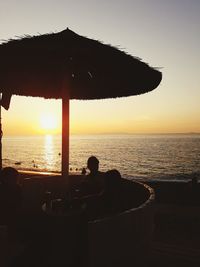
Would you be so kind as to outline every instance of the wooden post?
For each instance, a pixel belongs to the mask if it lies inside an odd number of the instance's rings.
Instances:
[[[63,181],[63,185],[68,189],[69,189],[69,130],[70,110],[70,96],[69,92],[70,84],[70,80],[68,75],[63,75],[64,78],[62,84],[62,156],[61,169]]]
[[[2,168],[2,138],[3,134],[2,130],[2,126],[1,119],[2,121],[1,114],[1,104],[0,107],[0,171]]]
[[[68,93],[65,94],[67,95],[63,95],[62,102],[62,175],[65,180],[67,179],[69,172],[69,102],[70,102]]]

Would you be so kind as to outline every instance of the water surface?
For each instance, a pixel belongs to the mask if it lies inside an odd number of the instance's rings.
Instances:
[[[103,171],[114,168],[118,169],[124,177],[143,179],[171,179],[175,180],[190,179],[195,175],[200,176],[200,135],[92,135],[88,136],[71,136],[70,141],[70,171],[80,173],[81,168],[86,167],[86,161],[89,156],[94,155],[98,157],[100,161],[100,169]],[[3,166],[12,166],[18,169],[44,171],[51,171],[60,172],[61,160],[61,137],[48,135],[46,136],[27,136],[3,137]]]

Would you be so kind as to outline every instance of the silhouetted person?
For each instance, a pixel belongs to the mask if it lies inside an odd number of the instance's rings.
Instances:
[[[0,177],[1,177],[0,192],[0,208],[1,220],[2,220],[7,224],[11,222],[17,215],[17,214],[21,207],[22,195],[21,188],[18,183],[18,171],[15,169],[11,167],[5,167],[5,168],[1,170]]]
[[[95,193],[97,194],[104,190],[104,173],[99,171],[99,160],[94,156],[92,156],[88,158],[87,163],[87,168],[88,168],[90,172],[86,177],[85,181],[88,187],[88,193],[95,194]]]
[[[89,156],[87,163],[87,167],[90,171],[90,173],[84,177],[84,179],[82,182],[79,187],[79,192],[77,196],[77,203],[79,202],[85,205],[85,207],[86,207],[84,212],[86,217],[92,219],[90,218],[95,218],[98,213],[99,208],[98,208],[100,200],[103,194],[104,190],[104,173],[99,171],[99,161],[95,156],[91,156],[90,158]]]
[[[105,211],[108,213],[113,213],[121,211],[125,208],[124,203],[125,205],[124,198],[124,193],[121,175],[119,171],[115,169],[111,170],[110,170],[105,173],[105,184],[104,201]]]
[[[94,156],[92,156],[88,158],[87,163],[87,167],[90,171],[90,174],[88,175],[93,175],[93,176],[97,174],[98,174],[99,170],[99,160]]]
[[[119,171],[115,169],[111,170],[110,170],[105,173],[105,183],[106,187],[105,188],[107,192],[111,192],[112,193],[113,191],[116,192],[119,190],[120,190],[121,180],[121,175]]]

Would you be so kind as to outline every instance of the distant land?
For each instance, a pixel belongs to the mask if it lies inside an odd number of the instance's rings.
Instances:
[[[97,134],[99,133],[92,134],[88,133],[89,134],[70,134],[73,135],[200,135],[200,132],[193,132],[177,133],[132,133],[122,132],[112,133],[104,132],[106,133],[101,133]]]

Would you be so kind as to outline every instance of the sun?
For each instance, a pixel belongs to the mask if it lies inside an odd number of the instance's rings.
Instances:
[[[57,119],[54,115],[48,114],[42,114],[40,118],[40,125],[43,130],[53,130],[57,129],[58,125],[58,123]]]

